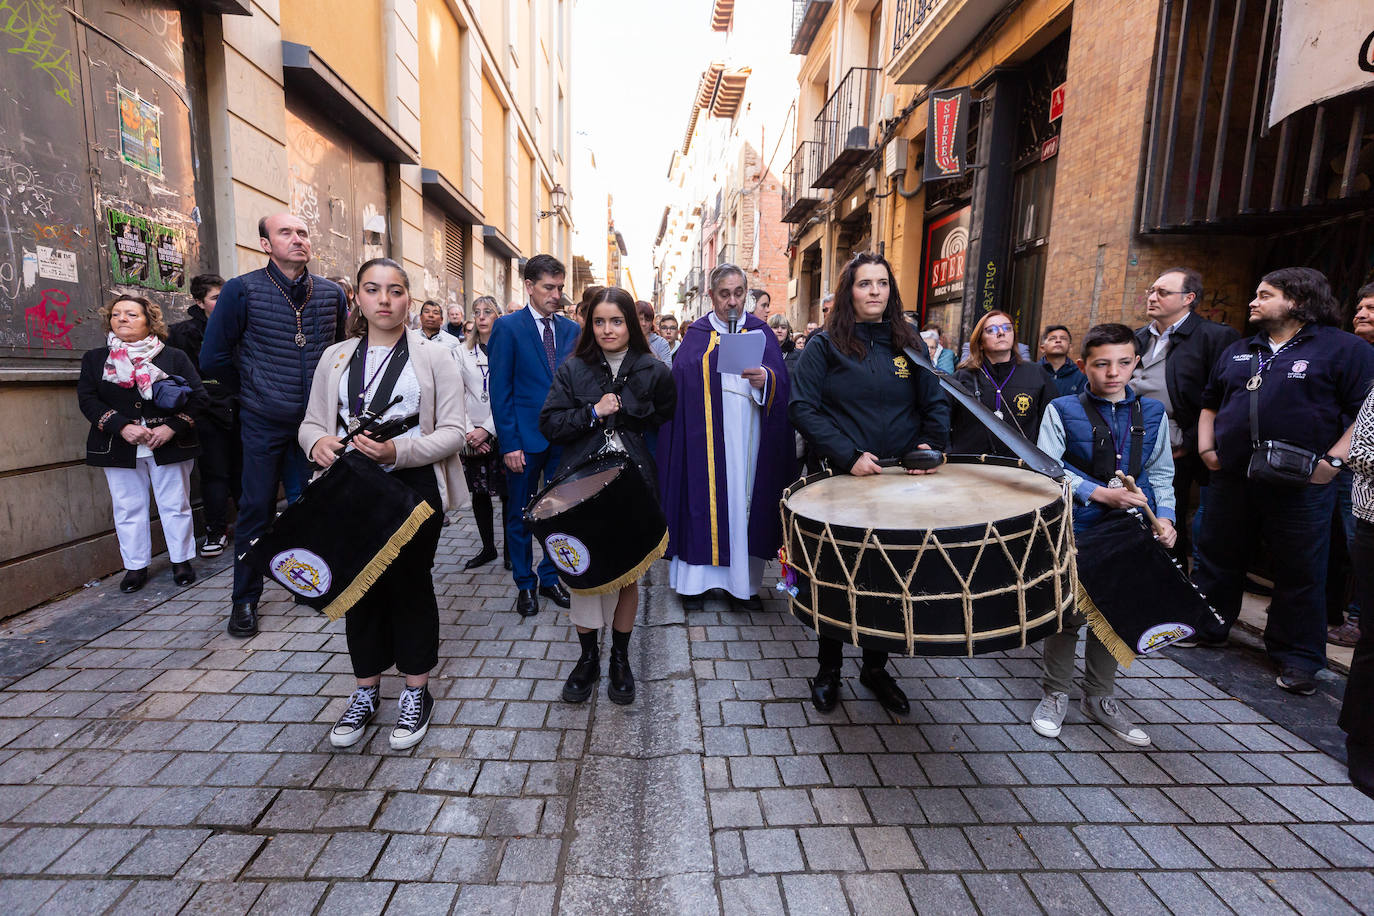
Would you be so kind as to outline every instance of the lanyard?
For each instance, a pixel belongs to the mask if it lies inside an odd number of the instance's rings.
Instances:
[[[1295,337],[1284,343],[1266,359],[1260,351],[1255,351],[1254,355],[1257,365],[1253,375],[1247,380],[1245,388],[1250,391],[1257,391],[1263,383],[1263,374],[1282,352],[1298,341],[1296,334]]]
[[[1000,412],[1003,404],[1002,391],[1010,381],[1015,372],[1015,365],[1004,380],[1000,386],[985,365],[980,366],[983,373],[994,387],[995,391],[995,410],[1000,418]]]

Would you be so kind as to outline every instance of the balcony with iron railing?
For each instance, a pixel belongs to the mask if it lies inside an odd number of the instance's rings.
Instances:
[[[815,119],[813,136],[818,145],[818,172],[811,186],[819,188],[834,188],[840,183],[846,173],[871,152],[871,123],[879,73],[877,68],[850,68]]]
[[[832,0],[793,0],[793,22],[791,54],[804,55],[808,53],[832,4]]]
[[[786,168],[783,192],[782,223],[800,223],[821,200],[820,193],[813,189],[813,184],[818,173],[817,164],[819,144],[813,141],[803,141],[798,147]]]
[[[1011,0],[897,0],[894,24],[893,56],[887,66],[887,74],[898,83],[924,85],[932,82],[976,37]]]
[[[738,245],[731,243],[722,246],[718,249],[713,267],[723,264],[734,264],[738,265],[737,257]]]

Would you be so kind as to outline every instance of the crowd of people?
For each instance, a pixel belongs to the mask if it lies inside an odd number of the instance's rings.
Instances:
[[[803,469],[861,476],[879,473],[881,463],[922,449],[981,455],[1009,454],[1007,444],[967,407],[948,401],[936,376],[953,379],[997,418],[1065,467],[1077,533],[1115,512],[1148,509],[1159,518],[1158,539],[1190,572],[1225,622],[1179,645],[1222,647],[1237,618],[1247,577],[1260,573],[1273,584],[1264,640],[1280,689],[1313,694],[1329,641],[1357,647],[1350,693],[1370,679],[1371,640],[1358,629],[1360,608],[1374,601],[1374,405],[1374,284],[1361,290],[1350,334],[1324,275],[1303,267],[1266,273],[1249,307],[1253,337],[1199,315],[1203,278],[1189,267],[1166,269],[1144,293],[1148,322],[1139,329],[1107,323],[1089,329],[1076,350],[1068,326],[1044,327],[1035,360],[1006,312],[981,314],[959,359],[942,327],[913,323],[885,258],[870,251],[853,256],[821,306],[822,321],[796,331],[734,264],[719,264],[708,277],[709,310],[685,326],[617,287],[589,287],[575,304],[564,293],[567,269],[548,254],[523,264],[523,301],[422,302],[413,329],[410,282],[400,265],[383,257],[337,282],[310,273],[311,239],[301,219],[277,213],[258,224],[267,266],[235,278],[195,277],[189,318],[168,330],[156,303],[122,294],[103,312],[109,341],[83,359],[79,402],[91,425],[87,461],[106,470],[129,593],[145,585],[151,556],[148,489],[152,489],[177,584],[195,581],[190,487],[191,463],[199,463],[205,522],[202,556],[225,550],[233,501],[234,585],[226,629],[237,638],[256,634],[263,578],[241,556],[274,517],[280,488],[294,501],[314,472],[333,465],[365,417],[402,420],[400,435],[384,440],[355,433],[346,446],[374,461],[436,510],[435,517],[345,620],[357,688],[330,738],[339,747],[358,742],[379,708],[380,674],[394,666],[406,679],[391,744],[407,748],[422,739],[434,705],[426,681],[437,661],[438,625],[431,570],[444,513],[469,499],[481,543],[467,570],[497,558],[495,502],[502,502],[502,545],[520,618],[539,615],[542,599],[568,611],[582,649],[562,696],[583,703],[601,679],[602,630],[610,630],[609,698],[622,704],[635,698],[628,648],[639,601],[634,581],[601,596],[568,592],[553,557],[535,558],[525,507],[543,487],[611,442],[628,456],[668,521],[668,581],[689,613],[718,598],[742,612],[761,611],[763,571],[782,543],[779,496]],[[1149,737],[1112,698],[1116,661],[1088,630],[1082,712],[1128,743],[1147,745]],[[1029,725],[1042,735],[1057,736],[1067,712],[1080,618],[1043,642],[1044,696]],[[865,649],[858,680],[889,711],[910,710],[884,653]],[[824,713],[841,695],[842,644],[822,636],[810,700]],[[724,337],[741,332],[763,337],[758,364],[723,372]],[[1365,715],[1350,717],[1352,774],[1374,755]],[[1333,539],[1352,569],[1327,574]],[[920,352],[936,371],[917,370],[906,357]],[[1328,589],[1328,579],[1350,575],[1351,587]],[[1139,489],[1118,486],[1118,471],[1139,482]]]

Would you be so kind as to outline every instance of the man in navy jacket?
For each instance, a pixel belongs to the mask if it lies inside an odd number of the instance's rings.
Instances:
[[[579,332],[577,323],[559,314],[567,269],[555,257],[540,253],[526,263],[523,274],[528,306],[496,320],[488,346],[490,394],[499,447],[506,467],[506,540],[517,592],[516,611],[526,618],[538,613],[538,594],[567,609],[571,598],[558,580],[556,566],[547,555],[534,571],[531,536],[522,514],[531,497],[539,490],[546,471],[550,476],[557,467],[561,450],[551,446],[539,431],[539,415],[550,390],[555,370],[574,350]]]
[[[289,213],[279,213],[259,220],[260,246],[270,259],[267,267],[227,280],[208,322],[200,354],[201,371],[239,390],[243,452],[242,482],[235,533],[235,555],[242,554],[273,517],[278,487],[288,463],[298,458],[297,432],[302,421],[314,371],[323,351],[343,337],[347,305],[343,291],[332,282],[306,270],[312,251],[307,224]],[[257,605],[263,589],[262,576],[236,558],[231,611],[227,628],[232,636],[249,637],[258,632]]]

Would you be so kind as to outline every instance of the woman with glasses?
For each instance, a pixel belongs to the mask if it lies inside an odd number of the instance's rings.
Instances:
[[[466,394],[467,426],[460,459],[471,496],[473,516],[481,538],[481,551],[465,563],[464,570],[472,570],[492,561],[497,555],[494,537],[493,498],[506,499],[502,457],[497,444],[488,388],[489,372],[487,351],[493,324],[499,316],[499,306],[492,296],[479,296],[472,304],[473,330],[455,351]]]
[[[955,377],[978,396],[987,407],[1018,430],[1033,444],[1038,440],[1040,420],[1047,405],[1058,395],[1053,378],[1040,364],[1024,359],[1017,345],[1014,325],[1010,316],[1000,311],[990,311],[977,322],[970,339],[968,356],[959,367]],[[969,412],[956,405],[953,414],[951,451],[957,454],[990,454],[1012,456],[1012,452]]]

